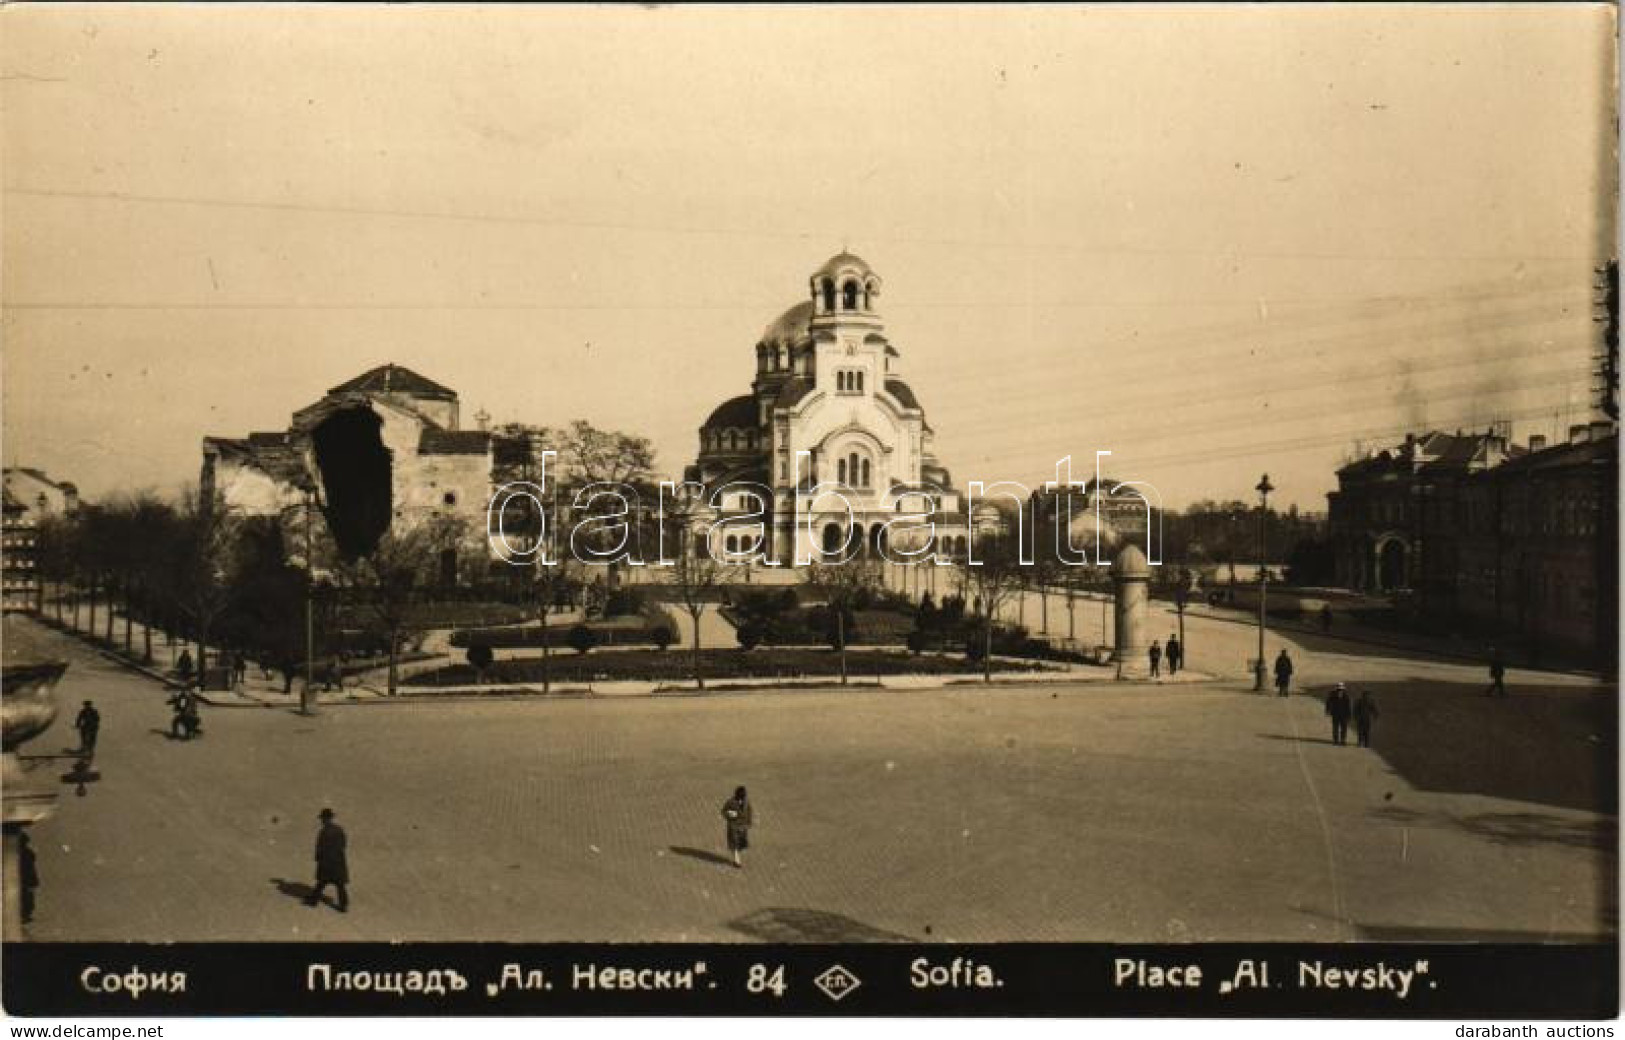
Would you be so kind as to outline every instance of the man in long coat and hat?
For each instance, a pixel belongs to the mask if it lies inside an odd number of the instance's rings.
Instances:
[[[342,827],[334,822],[334,811],[330,808],[324,808],[319,815],[322,822],[315,842],[316,886],[306,901],[311,907],[318,904],[327,885],[332,884],[336,888],[337,908],[340,912],[347,912],[348,906],[347,885],[349,881],[346,852],[346,835]]]

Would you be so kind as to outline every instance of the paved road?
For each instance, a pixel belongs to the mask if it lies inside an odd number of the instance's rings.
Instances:
[[[1397,685],[1384,689],[1383,754],[1327,744],[1317,700],[1252,696],[1236,684],[772,693],[653,699],[408,703],[335,707],[310,720],[279,709],[213,709],[202,742],[173,743],[159,733],[168,718],[159,689],[52,633],[44,634],[73,662],[60,699],[96,698],[103,711],[99,784],[35,829],[43,885],[34,936],[43,939],[829,940],[898,937],[952,941],[1065,940],[1220,940],[1595,935],[1614,904],[1613,819],[1588,779],[1614,758],[1611,699],[1581,685],[1552,686],[1504,702],[1474,701],[1451,667],[1304,654],[1312,679],[1357,666]],[[352,837],[353,912],[303,907],[317,811],[332,805]],[[721,864],[719,804],[741,782],[752,789],[758,823],[745,871]],[[69,745],[66,719],[25,751],[39,755]],[[1191,641],[1225,655],[1223,624]],[[1541,787],[1550,772],[1570,777],[1567,786]],[[1440,773],[1432,758],[1465,764]]]

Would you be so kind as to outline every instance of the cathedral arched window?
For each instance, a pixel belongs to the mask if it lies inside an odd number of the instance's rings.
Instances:
[[[836,291],[833,281],[826,278],[822,283],[823,310],[827,312],[833,312],[835,308]]]
[[[847,484],[847,459],[840,459],[838,462],[837,475],[839,484]]]
[[[859,486],[867,488],[871,486],[870,471],[870,461],[866,458],[860,461],[860,473]]]
[[[843,309],[848,310],[858,310],[859,296],[859,287],[857,281],[848,281],[843,286]]]
[[[862,393],[864,389],[864,376],[862,372],[854,373],[855,379],[855,392]]]
[[[823,529],[822,542],[824,554],[832,554],[841,548],[841,529],[836,523],[827,523]]]
[[[864,310],[873,310],[873,298],[876,294],[877,288],[874,282],[870,281],[865,284],[864,289]]]

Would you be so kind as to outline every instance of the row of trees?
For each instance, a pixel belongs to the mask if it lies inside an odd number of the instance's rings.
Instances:
[[[388,653],[390,693],[397,691],[399,659],[414,601],[435,583],[442,555],[466,544],[466,530],[457,518],[438,516],[406,531],[386,533],[360,555],[341,556],[312,505],[276,517],[245,517],[192,491],[173,503],[144,492],[83,506],[75,515],[48,518],[39,530],[38,553],[42,613],[84,631],[101,610],[101,630],[90,634],[117,646],[116,619],[123,616],[123,651],[150,663],[155,629],[193,644],[198,674],[211,662],[210,648],[232,651],[281,672],[288,690],[310,654],[327,659],[378,647]],[[314,645],[307,645],[306,609],[313,611]],[[137,650],[132,632],[139,621],[143,643]],[[88,608],[89,623],[81,624],[80,609]]]

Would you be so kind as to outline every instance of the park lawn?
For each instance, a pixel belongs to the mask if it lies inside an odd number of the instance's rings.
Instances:
[[[667,650],[621,650],[588,653],[556,652],[546,664],[551,682],[639,680],[648,681],[686,681],[693,677],[693,651],[674,648]],[[744,678],[790,678],[837,675],[840,669],[840,657],[834,650],[807,648],[777,648],[756,650],[710,649],[700,651],[702,673],[709,679]],[[915,655],[854,648],[847,653],[847,674],[856,678],[908,674],[953,675],[980,674],[980,665],[960,655],[930,654]],[[481,678],[470,664],[451,665],[410,677],[402,685],[420,687],[534,683],[542,681],[544,662],[537,657],[496,661]],[[999,662],[997,671],[1042,671],[1040,664]]]

